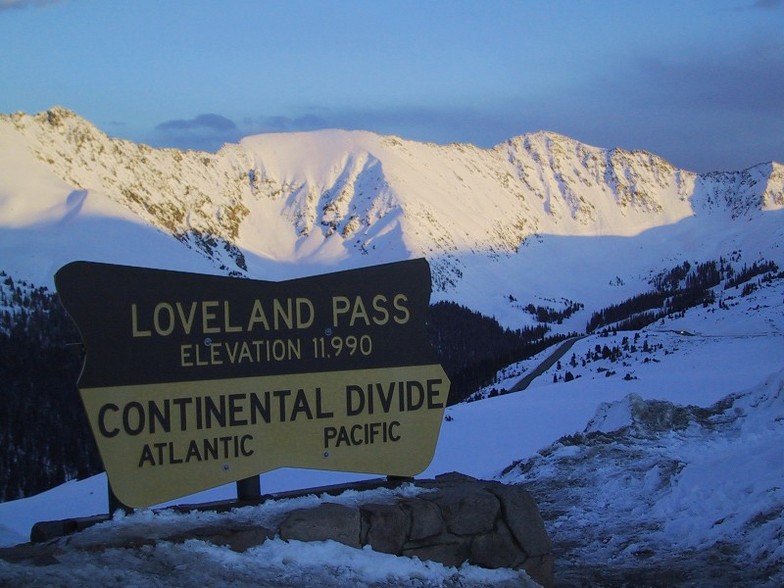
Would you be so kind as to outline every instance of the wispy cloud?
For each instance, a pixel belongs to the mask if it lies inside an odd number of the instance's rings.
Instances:
[[[174,119],[160,123],[155,128],[151,142],[159,146],[173,147],[213,151],[219,148],[225,143],[238,141],[243,136],[235,122],[224,116],[213,113],[205,113],[190,119]]]
[[[167,121],[156,126],[156,129],[165,132],[194,131],[205,130],[223,132],[230,131],[237,128],[235,123],[226,117],[212,113],[208,113],[199,115],[192,119],[178,119]]]

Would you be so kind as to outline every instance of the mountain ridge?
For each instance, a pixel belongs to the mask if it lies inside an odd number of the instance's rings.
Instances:
[[[653,153],[594,147],[553,132],[542,131],[514,137],[487,150],[468,144],[436,145],[362,131],[331,130],[249,136],[214,153],[156,148],[110,137],[72,111],[57,107],[38,114],[0,115],[0,148],[27,151],[14,156],[22,163],[0,174],[0,194],[4,194],[6,225],[26,226],[45,215],[64,223],[91,215],[124,219],[170,236],[207,260],[213,271],[237,276],[289,278],[301,271],[341,269],[420,256],[430,259],[437,296],[459,296],[467,287],[464,276],[483,265],[518,266],[521,251],[530,254],[532,244],[563,237],[636,237],[667,226],[691,238],[694,219],[705,236],[694,256],[716,255],[710,239],[721,241],[720,252],[731,252],[738,235],[761,223],[766,213],[784,210],[784,165],[771,161],[736,172],[696,173],[679,169]],[[49,206],[18,217],[20,193],[49,192]],[[776,240],[771,235],[750,258],[762,255]],[[678,249],[673,246],[663,257],[672,259]],[[46,190],[41,191],[32,182],[46,182]],[[188,266],[204,266],[191,259]]]

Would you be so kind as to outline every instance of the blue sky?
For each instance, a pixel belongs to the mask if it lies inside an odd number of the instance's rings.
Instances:
[[[253,133],[331,128],[363,129],[436,143],[467,142],[486,148],[527,131],[552,130],[596,146],[650,150],[679,166],[696,171],[737,170],[765,161],[784,161],[784,0],[451,0],[314,0],[262,1],[240,0],[0,0],[0,112],[40,112],[56,104],[72,109],[111,135],[159,146],[210,149]]]

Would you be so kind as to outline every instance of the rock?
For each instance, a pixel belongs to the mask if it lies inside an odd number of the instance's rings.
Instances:
[[[410,527],[410,517],[399,505],[384,505],[370,504],[362,506],[360,510],[364,528],[366,524],[366,532],[362,536],[362,543],[370,545],[373,550],[385,553],[398,555],[402,553],[404,543],[408,540]]]
[[[327,503],[311,509],[301,509],[295,510],[288,514],[279,526],[279,533],[282,538],[288,540],[292,539],[303,541],[322,541],[330,539],[352,547],[361,547],[360,538],[360,510],[337,504]]]
[[[435,477],[435,481],[440,484],[455,483],[474,482],[479,480],[471,476],[457,472],[447,472],[449,473],[440,474]]]
[[[228,547],[235,552],[243,552],[252,547],[260,545],[275,535],[274,531],[261,526],[244,526],[240,527],[230,526],[213,525],[192,529],[186,532],[165,537],[165,540],[177,543],[181,543],[189,539],[199,539],[215,545]]]
[[[554,584],[554,556],[550,553],[544,555],[528,558],[522,566],[522,569],[533,579],[545,588],[551,588]]]
[[[470,538],[444,534],[425,543],[423,542],[419,544],[413,543],[405,545],[402,554],[411,557],[417,557],[422,560],[435,561],[447,566],[451,566],[458,567],[469,559]]]
[[[475,483],[468,483],[444,488],[440,494],[432,500],[441,508],[446,527],[451,532],[458,535],[472,535],[490,532],[492,530],[500,508],[499,500],[492,494],[485,491]]]
[[[528,556],[515,539],[506,524],[502,521],[498,521],[495,529],[491,532],[475,537],[471,545],[469,556],[469,561],[473,564],[493,569],[502,567],[519,568],[526,562]]]
[[[68,519],[55,521],[45,521],[34,524],[31,530],[31,541],[34,543],[41,543],[49,540],[78,532],[96,524],[110,520],[109,515],[96,515],[98,516]]]
[[[418,541],[439,535],[445,530],[444,522],[440,508],[435,504],[427,500],[417,499],[405,499],[401,501],[402,508],[409,514],[410,522],[409,541]]]
[[[530,493],[517,486],[506,485],[501,483],[494,483],[487,486],[488,490],[500,499],[503,516],[513,536],[529,557],[544,555],[552,551],[552,546],[537,506]]]

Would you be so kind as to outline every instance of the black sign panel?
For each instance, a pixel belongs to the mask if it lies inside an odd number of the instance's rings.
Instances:
[[[59,296],[79,327],[89,353],[80,381],[82,387],[153,383],[371,368],[434,363],[435,358],[424,328],[430,293],[430,274],[427,262],[422,259],[281,282],[259,281],[86,262],[74,262],[60,269],[55,276]]]

